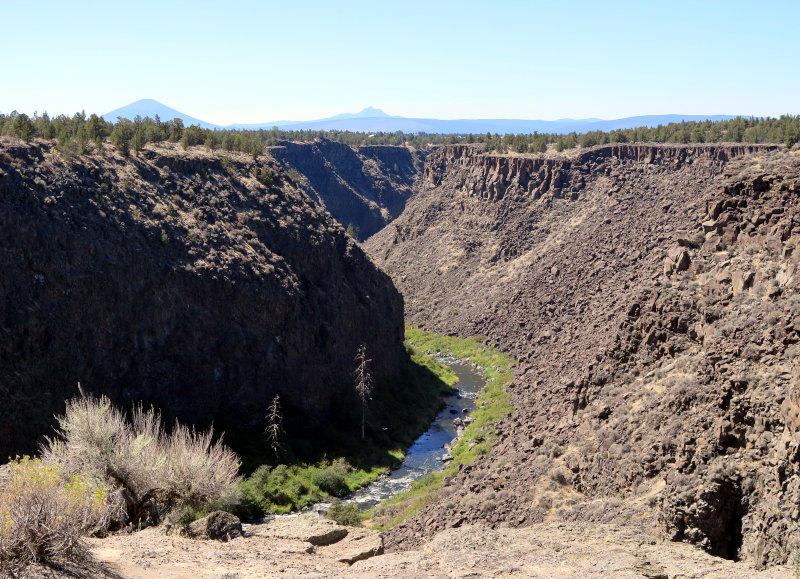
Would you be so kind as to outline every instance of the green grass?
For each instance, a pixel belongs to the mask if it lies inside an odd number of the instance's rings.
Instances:
[[[367,516],[374,529],[384,531],[395,526],[419,513],[422,509],[433,502],[439,495],[443,476],[442,472],[430,472],[414,482],[409,490],[399,494],[377,505]]]
[[[489,452],[497,435],[492,424],[513,411],[510,401],[510,396],[504,389],[512,380],[511,367],[515,364],[514,360],[494,349],[486,347],[481,341],[481,337],[473,337],[466,339],[440,335],[422,330],[409,324],[406,328],[406,340],[420,350],[432,353],[439,351],[453,357],[480,365],[482,373],[487,382],[477,401],[477,410],[471,414],[475,421],[467,427],[464,435],[454,447],[451,453],[454,459],[445,471],[446,477],[456,473],[458,464],[469,464],[478,456]]]
[[[353,490],[376,480],[378,476],[389,469],[384,466],[355,468],[342,458],[332,460],[324,459],[315,464],[299,464],[271,466],[263,465],[241,484],[242,503],[237,512],[248,519],[267,513],[288,513],[332,497],[344,496]]]
[[[458,470],[458,464],[469,464],[481,455],[488,454],[497,438],[496,432],[493,425],[500,419],[513,411],[510,401],[510,396],[504,389],[512,380],[511,368],[516,362],[504,354],[483,344],[480,337],[463,339],[431,333],[408,324],[406,331],[407,343],[413,346],[417,351],[432,354],[438,352],[479,365],[482,373],[487,382],[477,401],[477,408],[472,414],[474,421],[466,429],[464,434],[451,451],[453,459],[443,472],[429,474],[415,482],[409,491],[401,493],[377,506],[371,515],[371,521],[375,528],[386,530],[415,515],[439,496],[442,478],[455,475]]]

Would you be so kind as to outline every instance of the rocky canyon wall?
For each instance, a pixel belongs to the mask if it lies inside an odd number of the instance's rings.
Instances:
[[[167,419],[226,431],[229,440],[262,440],[267,405],[274,394],[280,394],[289,434],[305,436],[332,425],[359,432],[352,378],[357,347],[365,342],[377,379],[395,374],[403,356],[403,302],[388,276],[376,269],[344,230],[291,180],[275,160],[263,156],[257,163],[243,155],[210,155],[198,148],[184,151],[173,145],[150,146],[138,157],[123,158],[113,151],[65,158],[48,143],[27,144],[9,138],[0,142],[0,368],[0,455],[31,452],[80,383],[86,392],[104,393],[126,408],[139,401],[159,407]],[[268,187],[253,176],[266,167],[276,176]]]
[[[286,169],[296,169],[301,176],[299,186],[345,227],[351,225],[356,229],[359,239],[365,239],[378,231],[402,212],[408,199],[412,195],[423,166],[427,151],[412,151],[406,147],[386,146],[365,146],[353,147],[324,139],[319,139],[312,142],[283,142],[269,149],[269,153]]]
[[[408,316],[423,327],[446,333],[487,336],[488,343],[512,354],[520,361],[510,390],[515,412],[499,424],[500,439],[494,450],[446,482],[439,502],[388,536],[390,544],[414,544],[416,536],[478,520],[497,526],[521,526],[548,519],[633,524],[644,532],[697,544],[717,556],[750,561],[761,567],[786,562],[800,537],[796,490],[798,486],[797,426],[798,340],[797,222],[800,209],[800,152],[767,145],[635,145],[605,146],[561,156],[535,157],[484,155],[470,146],[444,147],[429,157],[421,192],[409,202],[404,214],[369,241],[367,248],[394,280],[406,298]]]

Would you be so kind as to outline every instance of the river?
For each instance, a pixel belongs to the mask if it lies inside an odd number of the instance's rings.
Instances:
[[[446,454],[445,445],[454,441],[457,435],[456,417],[465,420],[475,408],[477,398],[485,383],[483,376],[471,366],[453,358],[436,358],[447,366],[458,376],[457,392],[444,398],[445,406],[434,419],[427,431],[420,436],[407,451],[405,458],[400,467],[382,476],[377,480],[342,499],[343,503],[355,503],[365,510],[397,494],[410,488],[411,483],[430,472],[443,470],[445,464],[442,459]],[[313,509],[321,513],[328,510],[330,502],[316,504]]]

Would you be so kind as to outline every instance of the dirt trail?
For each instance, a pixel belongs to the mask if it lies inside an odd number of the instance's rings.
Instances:
[[[99,566],[82,572],[73,570],[62,573],[32,568],[22,577],[98,577],[140,579],[156,577],[170,579],[294,577],[313,578],[347,577],[354,578],[456,578],[471,577],[624,578],[774,579],[796,577],[795,568],[780,565],[759,573],[750,563],[739,563],[711,556],[688,544],[656,541],[642,528],[613,525],[547,522],[522,529],[494,529],[481,525],[470,525],[442,531],[418,549],[388,553],[348,565],[339,561],[342,545],[314,546],[305,541],[262,536],[251,533],[226,543],[163,535],[159,529],[150,529],[131,535],[89,540],[91,551]]]

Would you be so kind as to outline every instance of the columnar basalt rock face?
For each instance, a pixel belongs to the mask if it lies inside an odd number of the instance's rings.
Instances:
[[[571,197],[584,188],[587,175],[595,172],[603,164],[602,170],[607,171],[617,163],[633,162],[649,165],[679,168],[689,164],[698,164],[695,174],[711,176],[718,173],[719,166],[733,158],[757,151],[768,150],[776,147],[760,145],[724,145],[670,146],[635,144],[619,144],[600,147],[562,157],[502,156],[481,153],[479,146],[464,145],[440,148],[429,160],[425,167],[424,178],[428,185],[438,186],[445,174],[459,173],[458,181],[467,193],[492,201],[498,201],[507,195],[532,196],[536,199],[545,194]]]
[[[613,145],[559,158],[486,156],[469,147],[446,147],[430,156],[422,192],[410,202],[404,214],[368,243],[368,250],[392,275],[405,297],[410,319],[430,329],[464,336],[478,334],[520,360],[510,392],[516,411],[499,424],[500,440],[494,451],[446,482],[441,501],[387,537],[389,545],[414,544],[416,535],[480,519],[498,526],[520,526],[548,518],[589,521],[635,521],[669,538],[696,543],[715,555],[747,560],[763,567],[787,561],[798,535],[797,370],[800,307],[796,225],[800,218],[800,153],[773,146],[726,145],[688,146]]]
[[[402,212],[419,176],[426,155],[426,151],[412,151],[406,147],[388,146],[369,146],[353,147],[323,139],[312,142],[283,142],[269,149],[270,154],[287,169],[295,169],[302,175],[300,187],[326,209],[345,227],[352,224],[357,230],[360,239],[365,239],[379,230]]]
[[[124,159],[112,151],[65,160],[48,145],[5,140],[0,145],[0,336],[0,456],[31,451],[80,384],[87,392],[104,393],[126,408],[140,401],[160,407],[167,418],[226,431],[230,441],[263,436],[266,409],[273,395],[279,392],[289,432],[302,433],[353,418],[352,370],[358,345],[365,342],[377,377],[396,373],[403,355],[403,301],[386,275],[377,270],[341,227],[293,184],[273,159],[212,156],[198,149],[185,152],[168,145],[147,149],[138,157]],[[269,166],[277,178],[268,188],[253,178],[254,170]]]

